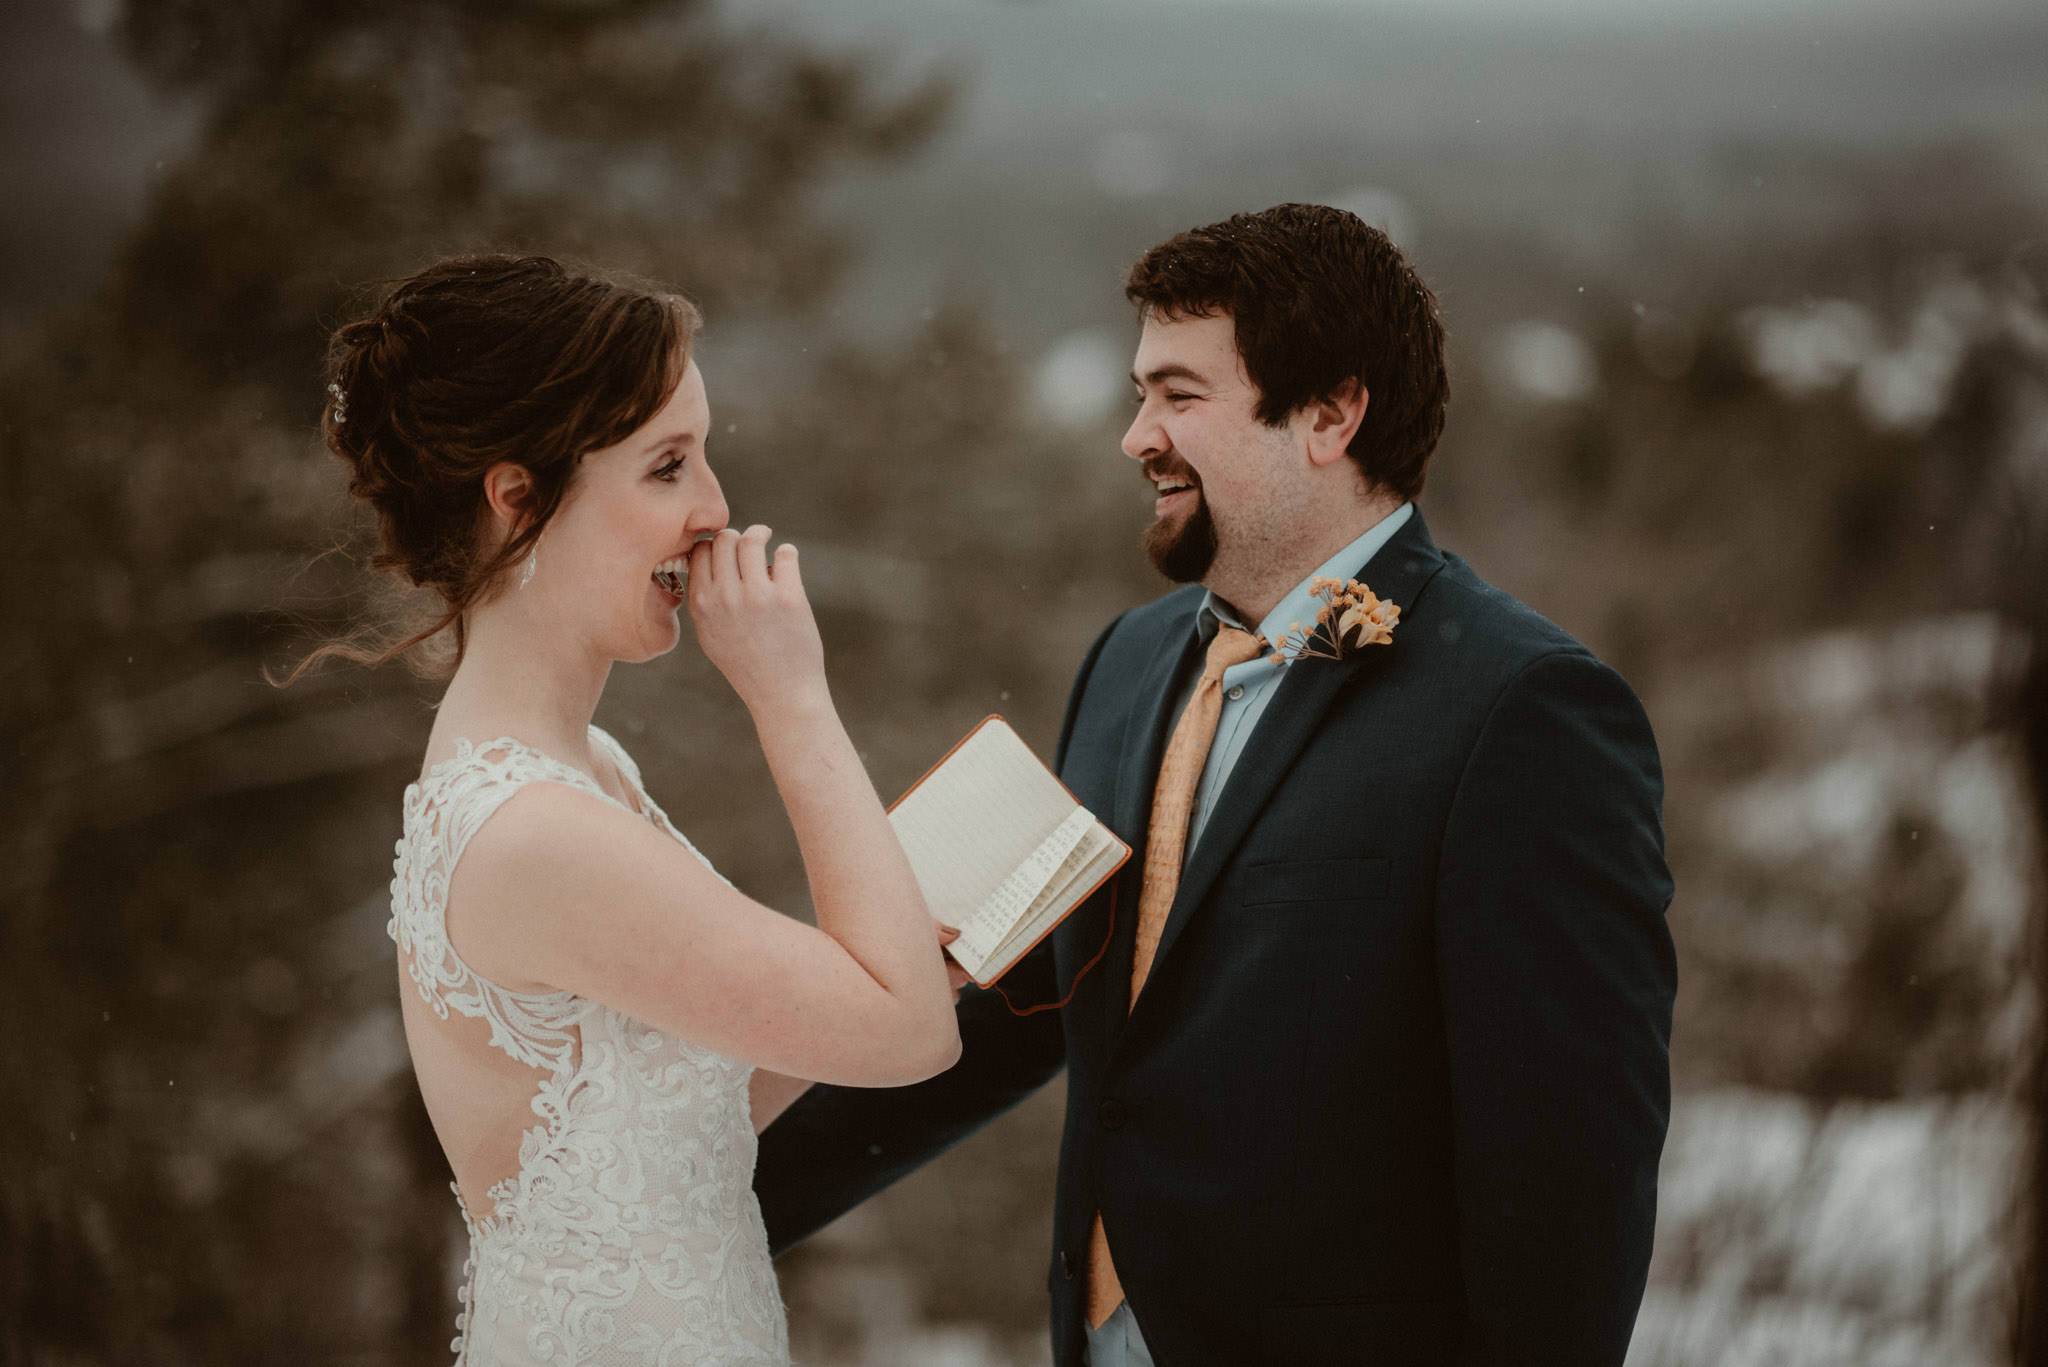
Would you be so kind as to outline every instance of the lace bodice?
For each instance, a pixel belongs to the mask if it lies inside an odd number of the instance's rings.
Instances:
[[[512,992],[469,969],[448,938],[444,913],[451,876],[470,838],[518,789],[531,782],[563,783],[620,806],[589,775],[514,740],[503,738],[478,746],[467,741],[405,792],[403,832],[394,866],[390,931],[423,1002],[442,1021],[455,1014],[489,1021],[490,1045],[535,1070],[531,1128],[520,1139],[518,1172],[490,1188],[491,1212],[480,1221],[462,1209],[471,1247],[455,1351],[468,1367],[609,1364],[788,1364],[784,1315],[751,1182],[756,1148],[749,1107],[750,1068],[569,992]],[[635,764],[609,735],[592,727],[592,745],[608,754],[633,789],[643,816],[704,860],[645,793]]]

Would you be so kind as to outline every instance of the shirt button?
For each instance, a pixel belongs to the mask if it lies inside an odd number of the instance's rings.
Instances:
[[[1234,702],[1242,700],[1245,693],[1245,689],[1243,685],[1237,685],[1229,689],[1226,695],[1229,700]]]

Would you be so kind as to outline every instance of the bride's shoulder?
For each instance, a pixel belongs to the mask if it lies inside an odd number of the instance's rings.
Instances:
[[[462,736],[444,739],[437,737],[430,741],[423,757],[418,783],[427,786],[454,774],[469,771],[516,768],[528,763],[535,752],[516,738],[507,735],[478,740]]]
[[[570,895],[599,894],[622,879],[641,876],[672,877],[678,863],[671,842],[660,839],[651,826],[583,775],[565,768],[495,785],[475,802],[459,802],[449,814],[453,853],[460,862],[462,892],[483,904],[511,910],[526,906],[546,914]]]
[[[404,805],[408,832],[439,832],[439,843],[450,863],[462,857],[483,829],[508,824],[507,808],[553,812],[564,805],[576,809],[587,803],[612,804],[600,785],[588,774],[509,734],[477,733],[485,738],[455,735],[430,741],[420,777],[406,791]]]
[[[507,734],[483,739],[453,738],[444,744],[430,743],[419,776],[405,793],[408,810],[448,812],[481,807],[480,820],[514,792],[537,781],[565,781],[564,767],[547,755]],[[566,775],[572,784],[577,775]]]
[[[610,758],[621,774],[636,788],[643,786],[639,766],[617,739],[601,727],[591,723],[587,729],[593,746]]]

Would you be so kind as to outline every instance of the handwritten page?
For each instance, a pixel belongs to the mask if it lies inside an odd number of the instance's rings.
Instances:
[[[972,971],[980,967],[978,962],[994,954],[1017,923],[1057,892],[1056,878],[1063,872],[1071,873],[1070,856],[1096,824],[1091,814],[1077,805],[1061,825],[968,916],[956,924],[962,933],[953,946],[955,958]]]
[[[1074,905],[1088,888],[1075,888],[1080,876],[1113,867],[1129,854],[1126,846],[1074,799],[1005,722],[993,717],[979,727],[890,811],[890,818],[933,916],[962,930],[949,952],[979,982],[992,981]]]

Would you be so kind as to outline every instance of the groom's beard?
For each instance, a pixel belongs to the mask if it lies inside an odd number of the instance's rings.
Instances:
[[[1193,511],[1177,523],[1163,518],[1155,520],[1144,532],[1143,547],[1156,570],[1175,583],[1190,583],[1200,581],[1210,570],[1218,550],[1216,528],[1205,499],[1198,486],[1195,492],[1196,504]]]

